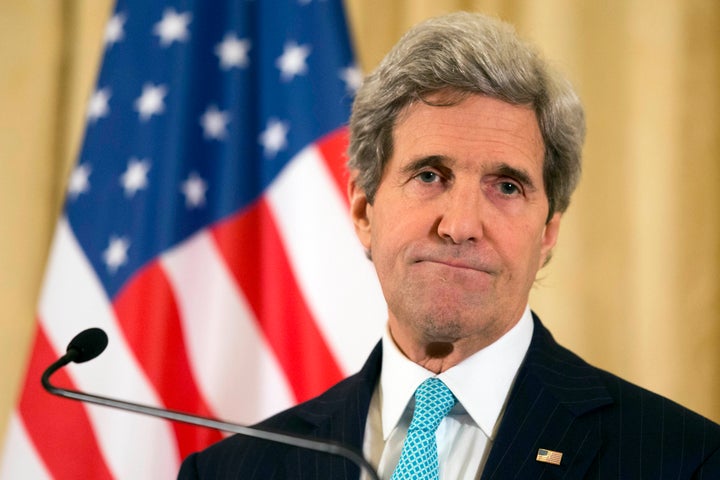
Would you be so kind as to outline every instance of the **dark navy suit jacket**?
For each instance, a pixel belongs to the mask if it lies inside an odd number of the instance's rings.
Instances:
[[[547,329],[534,316],[534,332],[530,346],[509,397],[508,404],[481,479],[697,479],[720,480],[720,426],[667,399],[631,384],[609,373],[591,366],[570,351],[557,344]],[[359,468],[339,457],[238,436],[233,436],[187,458],[180,471],[179,479],[358,479]],[[379,343],[359,373],[341,382],[320,396],[281,413],[261,423],[259,427],[337,441],[361,450],[370,399],[379,378],[382,352]],[[560,466],[535,461],[539,449],[547,449],[564,453]]]

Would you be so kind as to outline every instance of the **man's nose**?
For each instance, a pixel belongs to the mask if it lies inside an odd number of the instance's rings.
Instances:
[[[456,186],[446,194],[437,228],[438,234],[443,239],[459,244],[469,241],[476,241],[483,237],[484,221],[484,197],[478,184],[461,188]]]

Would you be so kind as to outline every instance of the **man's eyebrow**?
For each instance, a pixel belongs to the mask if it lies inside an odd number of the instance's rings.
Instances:
[[[536,190],[537,188],[531,177],[527,171],[523,169],[519,169],[511,166],[505,163],[500,163],[495,169],[495,174],[501,176],[508,177],[512,178],[521,183],[531,190]]]
[[[402,174],[411,174],[428,167],[436,168],[447,167],[450,162],[448,158],[442,155],[431,155],[429,156],[424,156],[416,159],[410,162],[401,169]]]

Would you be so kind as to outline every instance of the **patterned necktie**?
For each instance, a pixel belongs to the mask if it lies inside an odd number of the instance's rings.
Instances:
[[[438,459],[435,433],[441,421],[448,413],[455,403],[455,398],[452,393],[442,381],[436,378],[429,378],[420,385],[415,392],[415,408],[398,464],[393,473],[391,480],[438,480]]]

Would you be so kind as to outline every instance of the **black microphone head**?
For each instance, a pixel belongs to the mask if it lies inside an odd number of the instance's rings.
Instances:
[[[74,337],[68,345],[67,352],[70,353],[72,349],[77,352],[73,362],[78,363],[82,363],[93,359],[102,353],[108,344],[108,338],[105,332],[99,328],[90,328],[81,332]]]

